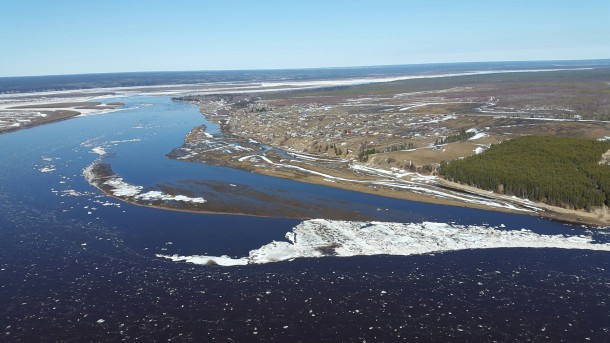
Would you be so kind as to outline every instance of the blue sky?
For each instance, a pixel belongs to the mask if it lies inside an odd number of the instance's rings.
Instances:
[[[0,76],[40,75],[132,71],[302,68],[473,61],[550,60],[610,58],[610,0],[575,1],[519,0],[503,1],[489,0],[367,1],[349,0],[265,1],[228,0],[206,1],[185,0],[145,1],[113,0],[96,1],[92,0],[0,0]]]

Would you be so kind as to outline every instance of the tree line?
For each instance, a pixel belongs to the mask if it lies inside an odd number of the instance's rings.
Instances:
[[[580,209],[590,209],[595,206],[610,205],[610,165],[599,164],[602,154],[610,149],[610,142],[605,142],[576,138],[532,136],[526,136],[491,146],[488,150],[481,154],[454,161],[441,163],[437,172],[446,179],[501,193],[513,195],[558,206]]]

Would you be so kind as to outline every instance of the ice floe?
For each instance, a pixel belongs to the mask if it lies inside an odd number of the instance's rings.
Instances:
[[[43,156],[41,158],[42,162],[43,160],[44,165],[40,166],[40,165],[35,166],[36,169],[37,167],[39,171],[43,173],[48,173],[53,172],[56,170],[56,166],[52,163],[53,161],[60,160],[60,158],[47,157]]]
[[[181,261],[195,264],[204,265],[236,266],[237,265],[247,265],[249,262],[248,258],[232,258],[228,256],[224,255],[219,257],[197,256],[181,256],[175,255],[171,256],[167,255],[158,254],[155,256],[162,258],[166,258],[177,262]]]
[[[61,191],[62,196],[82,196],[87,194],[85,193],[79,192],[73,189],[68,189]]]
[[[363,255],[399,255],[403,256],[470,249],[509,248],[553,248],[610,251],[610,243],[600,244],[584,236],[542,235],[525,229],[517,230],[504,230],[499,228],[484,226],[467,226],[436,222],[404,223],[334,221],[322,219],[306,220],[285,235],[288,241],[274,241],[250,252],[248,257],[234,258],[226,256],[185,256],[156,254],[157,257],[177,261],[206,265],[220,265],[225,266],[266,263],[292,260],[298,258],[315,258],[327,256],[336,256],[345,257]]]
[[[101,156],[105,155],[107,153],[104,148],[100,147],[94,147],[92,150],[92,152],[97,154]]]
[[[133,139],[115,140],[108,142],[111,144],[125,143],[130,142],[139,142],[143,139],[139,138],[135,138]]]

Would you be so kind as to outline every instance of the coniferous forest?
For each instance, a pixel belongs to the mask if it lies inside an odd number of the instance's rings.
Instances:
[[[600,163],[602,155],[610,149],[610,142],[575,138],[536,136],[526,136],[491,146],[484,153],[453,161],[440,163],[439,174],[449,180],[501,193],[513,195],[558,206],[579,209],[590,209],[595,206],[610,205],[610,165]]]

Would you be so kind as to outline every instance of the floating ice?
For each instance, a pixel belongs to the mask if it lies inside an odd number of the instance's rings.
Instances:
[[[181,256],[175,255],[171,256],[167,255],[157,254],[157,257],[165,258],[169,259],[173,261],[183,261],[185,262],[203,265],[216,265],[225,266],[248,265],[248,258],[242,258],[236,259],[229,257],[225,255],[218,257],[196,256]]]
[[[554,248],[610,251],[610,244],[594,243],[592,239],[583,236],[541,235],[525,229],[512,231],[483,226],[465,226],[433,222],[409,223],[355,222],[316,219],[303,222],[286,234],[287,242],[274,241],[250,252],[248,257],[239,258],[204,256],[171,256],[158,254],[157,257],[203,265],[214,264],[226,266],[234,265],[257,264],[292,260],[298,258],[308,258],[328,256],[339,256],[344,257],[362,255],[410,255],[470,249],[503,248]]]
[[[107,153],[104,148],[100,147],[95,147],[92,149],[92,153],[93,152],[101,156],[106,154]]]
[[[139,142],[142,140],[139,138],[134,138],[134,139],[116,140],[111,141],[108,143],[114,144],[130,142]]]
[[[82,196],[87,194],[85,193],[79,192],[73,189],[67,189],[62,191],[62,196]]]

